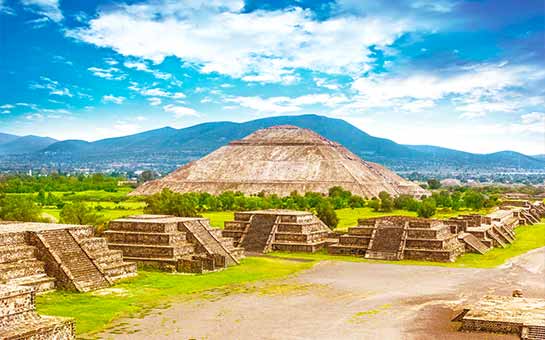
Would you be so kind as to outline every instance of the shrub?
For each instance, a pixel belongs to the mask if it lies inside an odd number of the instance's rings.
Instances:
[[[337,227],[339,221],[336,213],[333,207],[330,202],[326,201],[323,201],[316,209],[316,214],[319,219],[323,221],[326,225],[332,229],[336,228],[336,225]]]
[[[418,217],[430,218],[431,216],[435,215],[436,211],[436,203],[434,199],[432,198],[427,198],[423,200],[418,209],[417,212]]]

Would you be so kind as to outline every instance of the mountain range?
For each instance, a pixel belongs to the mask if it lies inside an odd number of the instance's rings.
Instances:
[[[429,145],[404,145],[395,143],[391,140],[372,136],[343,120],[316,115],[302,115],[298,116],[282,116],[259,119],[242,123],[228,122],[211,122],[180,129],[166,127],[123,137],[111,138],[90,142],[79,140],[70,140],[58,141],[49,137],[26,136],[18,136],[0,133],[0,156],[24,154],[27,161],[47,159],[51,162],[67,158],[85,160],[87,163],[106,159],[122,161],[122,159],[135,157],[151,159],[168,155],[179,158],[184,162],[201,157],[223,145],[246,136],[259,129],[277,125],[293,125],[310,129],[331,140],[338,142],[364,159],[398,167],[406,165],[409,169],[421,165],[447,166],[465,169],[476,168],[545,169],[545,159],[542,155],[534,157],[511,151],[504,151],[487,154],[477,154]]]

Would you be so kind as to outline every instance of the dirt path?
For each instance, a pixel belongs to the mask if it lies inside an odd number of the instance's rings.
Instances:
[[[510,295],[514,288],[522,288],[526,297],[545,297],[545,247],[513,260],[500,268],[490,269],[472,269],[356,263],[335,261],[323,262],[294,278],[263,285],[246,293],[181,303],[164,310],[157,311],[141,319],[130,319],[122,320],[119,327],[101,335],[105,338],[124,339],[332,339],[514,339],[519,337],[485,334],[473,334],[456,332],[457,325],[450,321],[462,307],[486,294]]]

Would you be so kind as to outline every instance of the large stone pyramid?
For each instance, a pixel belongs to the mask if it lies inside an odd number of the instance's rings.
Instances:
[[[388,169],[378,164],[364,161],[341,145],[325,138],[310,130],[293,126],[277,126],[259,130],[240,140],[232,142],[202,158],[187,164],[162,179],[145,183],[136,189],[131,195],[148,195],[156,193],[166,188],[176,192],[207,192],[213,194],[219,194],[225,191],[240,191],[250,195],[263,192],[285,196],[294,191],[301,193],[310,192],[327,193],[332,186],[340,186],[354,194],[369,198],[376,196],[383,190],[393,195],[406,194],[421,196],[429,193],[417,185],[400,177]]]

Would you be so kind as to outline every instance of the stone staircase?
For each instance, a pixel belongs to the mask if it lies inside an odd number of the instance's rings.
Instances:
[[[533,325],[531,326],[523,326],[521,337],[521,339],[532,340],[544,340],[545,338],[545,326]]]
[[[484,254],[490,250],[491,248],[488,247],[477,238],[473,235],[468,233],[462,232],[458,237],[458,239],[462,240],[469,249],[473,252],[475,252],[480,254]]]
[[[254,211],[236,212],[234,221],[226,221],[222,233],[223,237],[228,237],[233,239],[236,246],[243,247],[245,251],[264,253],[274,250],[293,252],[314,252],[325,247],[328,242],[328,236],[331,231],[325,224],[310,212],[275,209]]]
[[[506,242],[502,239],[500,235],[493,229],[495,228],[489,228],[487,232],[487,236],[489,236],[493,241],[494,246],[498,246],[504,248],[507,246]]]
[[[236,250],[233,244],[233,239],[229,238],[225,238],[221,236],[221,232],[219,229],[216,233],[209,224],[209,221],[205,219],[195,219],[193,220],[189,220],[179,223],[178,229],[187,233],[187,235],[191,235],[190,239],[197,243],[203,250],[209,256],[219,255],[225,257],[225,263],[227,266],[231,265],[240,264],[237,256],[242,252]]]
[[[37,292],[45,292],[55,289],[55,278],[48,276],[45,270],[45,263],[37,259],[36,248],[27,244],[24,237],[24,233],[0,233],[0,284],[7,284],[31,287]]]
[[[75,332],[74,321],[71,319],[38,315],[35,310],[35,291],[30,287],[0,284],[0,339],[12,340],[31,339],[44,339],[67,340],[75,339]]]
[[[403,253],[407,236],[407,227],[406,223],[403,227],[397,227],[390,225],[383,224],[377,226],[373,232],[369,245],[364,257],[367,259],[392,260],[399,260],[403,259]]]
[[[250,222],[245,232],[242,237],[240,244],[247,252],[252,252],[265,253],[271,250],[272,246],[272,240],[271,236],[274,232],[278,221],[278,215],[269,214],[256,214],[251,217]]]
[[[123,252],[119,250],[110,250],[106,241],[106,239],[97,237],[90,237],[79,240],[80,245],[82,248],[97,266],[102,273],[108,280],[111,284],[125,278],[133,277],[137,275],[136,271],[137,269],[136,263],[132,262],[125,262],[123,258]]]
[[[98,267],[87,254],[68,230],[64,229],[56,229],[37,232],[36,235],[43,246],[42,252],[56,264],[56,268],[50,268],[50,270],[61,272],[66,279],[58,282],[68,288],[72,288],[78,291],[83,292],[108,287],[110,283]]]

